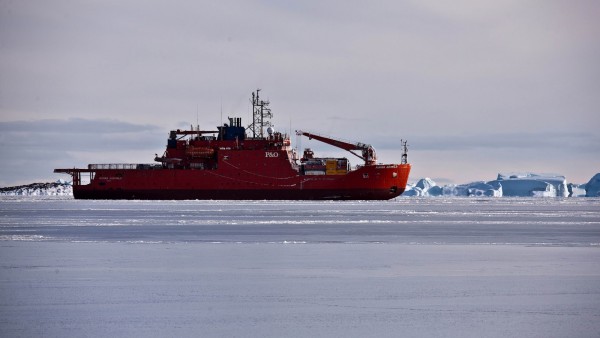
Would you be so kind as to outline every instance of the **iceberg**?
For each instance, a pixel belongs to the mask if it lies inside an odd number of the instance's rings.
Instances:
[[[447,196],[462,196],[466,197],[471,196],[477,196],[502,197],[502,187],[500,184],[481,181],[458,185],[446,185],[442,187],[438,186],[431,178],[424,178],[419,180],[416,184],[412,184],[407,185],[407,189],[401,196],[418,197]]]
[[[586,184],[580,184],[568,183],[567,186],[569,194],[569,197],[586,197]]]
[[[443,194],[445,196],[466,196],[464,197],[472,196],[503,197],[502,190],[502,185],[496,183],[481,181],[469,183],[458,185],[447,185],[442,188]]]
[[[405,196],[417,197],[428,196],[442,196],[442,188],[436,185],[436,184],[432,179],[428,178],[421,178],[417,183],[412,185],[408,183],[406,190],[402,195]]]
[[[428,178],[423,178],[418,181],[415,186],[421,189],[422,191],[427,192],[431,187],[436,186],[436,184],[432,179]]]
[[[537,174],[529,173],[511,173],[507,174],[499,173],[496,180],[488,182],[488,184],[501,184],[502,188],[502,196],[519,197],[527,197],[531,196],[538,197],[569,197],[569,192],[565,177],[561,175],[553,174]]]
[[[420,188],[416,187],[413,185],[408,184],[405,191],[403,192],[401,196],[408,197],[418,197],[423,196],[423,192]]]
[[[596,173],[585,186],[585,190],[586,192],[585,196],[588,197],[600,197],[600,173]]]
[[[433,186],[427,190],[428,197],[429,196],[442,196],[443,194],[443,188],[436,185],[435,185]]]
[[[471,196],[494,197],[577,197],[590,196],[595,197],[600,196],[600,173],[596,174],[587,184],[567,184],[565,176],[556,174],[541,174],[529,172],[521,173],[499,173],[496,179],[491,181],[479,181],[463,184],[454,184],[442,186],[437,186],[434,180],[427,178],[420,179],[417,183],[407,185],[407,189],[402,196],[415,196],[419,197],[436,196],[456,196],[467,197]]]

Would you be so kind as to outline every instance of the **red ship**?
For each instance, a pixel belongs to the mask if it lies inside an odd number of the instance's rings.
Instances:
[[[405,190],[411,166],[407,161],[407,142],[400,140],[403,152],[400,164],[378,164],[374,148],[367,144],[346,142],[302,131],[296,133],[348,151],[361,159],[363,163],[352,169],[347,158],[315,157],[311,149],[305,149],[300,159],[291,145],[289,136],[274,131],[269,120],[272,116],[268,101],[260,100],[258,90],[252,94],[253,123],[247,127],[242,126],[241,118],[229,118],[229,124],[224,124],[213,131],[205,131],[197,129],[171,131],[164,154],[155,158],[156,164],[89,164],[87,168],[55,169],[54,173],[67,173],[73,177],[73,194],[75,199],[203,199],[226,200],[387,200],[401,195]]]

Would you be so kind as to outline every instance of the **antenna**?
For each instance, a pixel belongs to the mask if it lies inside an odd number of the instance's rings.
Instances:
[[[253,139],[258,137],[263,138],[264,134],[264,127],[268,127],[273,125],[268,121],[272,116],[271,109],[268,107],[270,103],[268,100],[261,100],[259,96],[260,89],[256,89],[256,93],[252,93],[253,119],[253,121],[251,125],[251,129],[253,134]]]
[[[220,99],[220,121],[221,127],[219,128],[224,128],[223,123],[223,117],[222,100],[222,96]],[[222,141],[223,139],[224,129],[220,129],[220,137]]]

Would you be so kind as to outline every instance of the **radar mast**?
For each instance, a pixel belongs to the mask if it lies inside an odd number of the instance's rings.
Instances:
[[[269,107],[270,102],[267,100],[261,100],[259,97],[259,93],[261,89],[257,89],[256,93],[252,92],[253,118],[253,123],[249,127],[253,134],[253,138],[264,138],[264,127],[272,127],[271,123],[268,119],[272,118],[271,110]]]

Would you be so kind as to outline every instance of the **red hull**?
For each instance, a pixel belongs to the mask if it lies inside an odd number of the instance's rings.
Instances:
[[[93,170],[94,178],[88,185],[74,185],[74,197],[78,199],[147,199],[162,200],[185,199],[242,200],[387,200],[398,196],[404,192],[410,169],[409,163],[402,165],[383,165],[365,166],[344,175],[301,176],[297,174],[293,176],[274,178],[248,174],[242,175],[238,172],[226,172],[202,170],[151,169],[145,170],[135,169],[123,170],[103,169]],[[91,170],[79,169],[63,169],[72,171],[77,170],[84,173]]]

